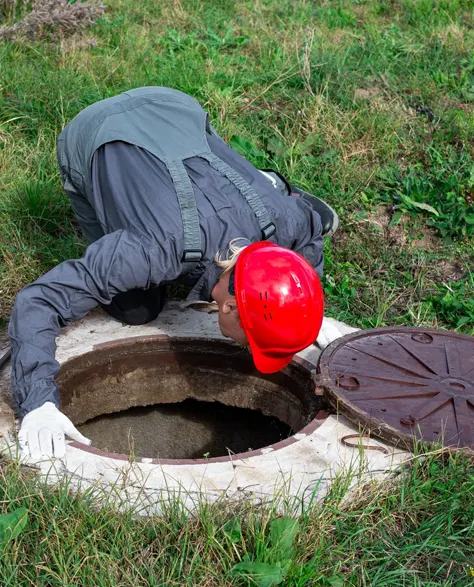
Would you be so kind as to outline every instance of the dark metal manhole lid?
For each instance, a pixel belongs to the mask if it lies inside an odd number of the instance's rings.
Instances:
[[[414,439],[454,446],[474,448],[474,337],[432,329],[406,328],[383,328],[354,333],[336,341],[323,352],[320,361],[320,381],[330,402],[338,411],[374,434],[392,442],[412,448]]]

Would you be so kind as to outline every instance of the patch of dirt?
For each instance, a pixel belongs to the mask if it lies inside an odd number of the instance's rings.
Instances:
[[[462,266],[458,261],[443,260],[436,263],[436,264],[433,268],[434,275],[433,276],[434,281],[443,283],[450,282],[457,282],[465,277],[466,273]]]
[[[63,53],[74,52],[91,48],[97,47],[97,39],[90,37],[82,37],[78,35],[74,35],[61,41],[61,48]]]
[[[404,229],[403,217],[400,224],[390,227],[390,223],[392,219],[394,211],[393,207],[389,206],[380,206],[368,214],[365,221],[375,229],[374,232],[392,244],[402,246],[406,243],[406,235]]]
[[[426,250],[435,250],[439,245],[439,240],[436,235],[434,231],[428,227],[423,227],[420,232],[420,238],[416,239],[411,242],[412,247],[416,248],[420,248]]]
[[[408,214],[402,216],[399,223],[393,226],[389,226],[395,210],[392,206],[380,206],[368,214],[366,219],[362,221],[367,223],[375,228],[375,233],[381,236],[391,245],[403,246],[409,248],[418,248],[426,250],[436,250],[439,246],[439,240],[436,236],[435,232],[430,228],[425,226],[420,228],[414,226],[414,219]],[[414,240],[410,239],[410,235],[415,233],[419,236]]]
[[[441,107],[442,105],[443,110],[451,109],[455,109],[460,110],[467,113],[471,113],[474,109],[473,105],[461,102],[458,100],[449,97],[445,97],[441,102]]]
[[[356,5],[351,7],[352,12],[356,15],[358,21],[361,21],[366,22],[367,19],[369,15],[369,9],[367,6],[363,5]]]
[[[378,206],[375,210],[368,214],[367,221],[371,224],[377,226],[385,231],[388,227],[393,213],[391,207],[387,206]]]
[[[370,88],[355,88],[354,95],[355,99],[370,100],[374,98],[382,96],[382,91],[380,87],[374,86]]]

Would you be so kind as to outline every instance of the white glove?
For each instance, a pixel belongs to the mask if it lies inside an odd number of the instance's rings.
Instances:
[[[23,419],[19,434],[19,441],[21,450],[23,455],[32,457],[38,459],[51,457],[64,458],[66,450],[65,435],[79,442],[90,445],[92,441],[85,437],[79,432],[68,418],[58,410],[52,402],[47,402],[40,407],[29,412]]]
[[[325,349],[330,344],[337,339],[350,333],[358,331],[358,329],[349,326],[332,318],[323,318],[321,329],[316,342],[320,349]]]

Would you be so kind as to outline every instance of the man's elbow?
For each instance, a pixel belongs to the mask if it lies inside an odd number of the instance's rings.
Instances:
[[[32,293],[30,287],[26,286],[17,294],[12,310],[9,325],[9,335],[11,336],[15,331],[19,321],[27,319],[30,313],[30,309],[32,304]]]
[[[17,294],[12,311],[9,324],[9,334],[11,337],[14,333],[36,325],[43,321],[44,323],[44,316],[51,313],[52,312],[59,317],[60,313],[57,309],[57,301],[55,302],[53,298],[49,299],[41,286],[37,282],[26,286]],[[41,321],[40,316],[43,316]]]

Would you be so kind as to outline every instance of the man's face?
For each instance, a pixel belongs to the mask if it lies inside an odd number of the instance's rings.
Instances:
[[[229,286],[230,275],[226,274],[218,280],[212,291],[212,298],[218,305],[219,310],[218,317],[218,323],[222,334],[227,337],[232,339],[242,346],[248,346],[248,339],[240,323],[236,298],[233,291]]]
[[[218,316],[218,321],[221,332],[224,336],[232,339],[242,346],[248,346],[248,340],[244,330],[241,326],[238,314],[236,307],[230,308],[224,305],[224,307],[220,308]]]

